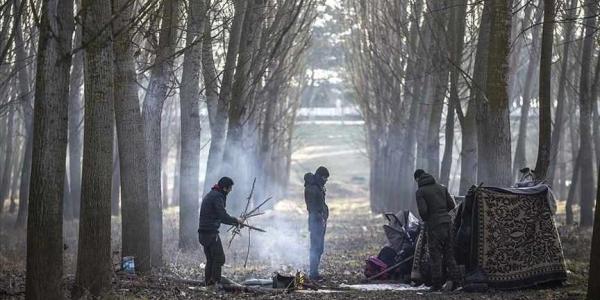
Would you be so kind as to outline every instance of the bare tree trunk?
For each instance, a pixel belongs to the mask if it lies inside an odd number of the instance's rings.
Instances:
[[[204,32],[206,9],[204,0],[190,2],[188,9],[188,17],[186,37],[186,50],[184,54],[182,81],[180,89],[181,121],[181,132],[180,136],[181,148],[181,157],[180,164],[175,167],[180,169],[181,179],[179,189],[181,194],[179,214],[179,249],[192,249],[197,248],[196,231],[200,197],[200,181],[199,177],[200,167],[200,160],[201,136],[199,91],[202,42],[202,36]]]
[[[445,147],[441,166],[440,177],[440,182],[447,186],[449,182],[452,162],[452,157],[454,138],[455,114],[456,106],[460,105],[458,82],[459,84],[460,70],[456,67],[460,67],[464,43],[467,0],[456,0],[452,2],[452,19],[449,26],[451,41],[449,46],[450,52],[450,58],[455,66],[450,66],[450,94],[447,117],[446,116]]]
[[[253,53],[257,49],[254,47],[256,41],[260,36],[259,30],[262,26],[264,17],[265,0],[252,0],[247,3],[246,14],[239,49],[239,54],[232,89],[232,94],[229,105],[228,118],[228,129],[226,139],[226,144],[223,156],[222,166],[224,167],[225,174],[231,174],[236,170],[241,171],[242,174],[249,174],[252,167],[248,165],[246,158],[252,155],[243,150],[243,138],[244,126],[242,119],[246,112],[250,104],[253,76],[251,72]],[[237,201],[231,203],[231,210],[235,212],[241,209],[242,202]],[[252,176],[244,178],[240,178],[239,182],[244,183]],[[238,193],[244,190],[238,188],[234,193]],[[248,186],[244,184],[241,186]]]
[[[205,194],[209,191],[212,184],[216,183],[219,177],[222,173],[220,166],[223,156],[226,138],[228,112],[234,74],[239,48],[241,42],[242,32],[246,12],[247,0],[234,0],[235,11],[229,36],[229,40],[219,95],[217,104],[210,100],[214,98],[207,98],[209,115],[213,111],[214,117],[211,122],[211,142],[209,150],[204,188]],[[214,67],[214,62],[211,58],[206,56],[207,49],[203,49],[204,57],[203,62],[204,68],[209,67],[204,73],[204,79],[206,83],[212,85],[216,81],[212,75],[216,75],[216,73],[208,75],[213,71],[210,69],[211,63]],[[215,90],[211,85],[210,90]],[[212,76],[207,79],[207,75]],[[207,91],[209,90],[207,85]]]
[[[558,145],[562,148],[558,150],[559,156],[558,160],[559,162],[558,169],[554,170],[558,172],[558,179],[560,183],[559,185],[559,194],[560,199],[566,199],[567,187],[566,183],[567,177],[567,172],[566,149],[566,144],[564,142]],[[567,100],[562,100],[565,101]]]
[[[25,102],[24,105],[25,134],[25,150],[21,175],[19,191],[19,205],[15,227],[22,228],[27,224],[28,206],[32,168],[33,138],[33,114],[31,104],[31,102]]]
[[[427,126],[427,144],[426,148],[427,166],[426,168],[428,172],[438,178],[440,174],[440,137],[439,135],[443,110],[443,105],[448,85],[448,61],[445,54],[449,49],[446,40],[448,32],[446,28],[448,24],[448,11],[446,8],[447,2],[438,0],[434,1],[428,0],[427,2],[427,8],[430,13],[426,17],[429,28],[432,32],[429,50],[432,56],[431,63],[435,73],[432,77],[432,96],[431,113]]]
[[[201,57],[203,81],[205,91],[211,135],[211,141],[209,153],[209,157],[207,163],[211,165],[211,158],[213,160],[211,167],[215,168],[216,157],[215,146],[217,146],[212,144],[215,140],[215,130],[219,125],[217,119],[217,108],[219,99],[219,95],[217,83],[218,79],[213,54],[212,25],[210,11],[208,8],[211,2],[210,0],[206,0],[206,9],[204,29],[202,39],[202,52]],[[209,170],[208,165],[205,174],[203,191],[208,191],[210,184],[213,184],[214,178],[209,178],[209,175],[216,170]]]
[[[580,111],[580,121],[579,125],[580,137],[581,182],[582,186],[580,206],[580,225],[584,227],[589,227],[593,225],[594,186],[592,138],[591,125],[592,125],[591,112],[592,108],[590,70],[590,62],[592,58],[592,52],[594,41],[594,36],[596,21],[597,2],[593,0],[586,0],[584,6],[585,16],[587,16],[584,22],[584,39],[583,50],[581,60],[582,62],[579,95]]]
[[[69,100],[69,143],[68,147],[69,159],[69,169],[70,187],[69,196],[72,207],[71,212],[65,212],[65,214],[69,214],[75,218],[79,217],[81,197],[81,164],[83,136],[82,124],[83,120],[83,108],[81,88],[83,81],[83,51],[78,51],[73,56],[73,62],[70,79]],[[76,25],[74,42],[73,45],[75,49],[81,46],[82,30],[81,25]],[[77,8],[81,7],[80,1],[76,1],[79,3]]]
[[[591,87],[590,97],[592,104],[592,110],[593,128],[594,152],[595,157],[597,163],[600,163],[600,115],[598,112],[598,104],[599,100],[598,96],[600,92],[600,57],[596,61],[593,79]]]
[[[113,14],[117,16],[112,23],[114,39],[113,49],[115,57],[114,90],[114,106],[121,178],[120,182],[122,187],[121,200],[122,228],[122,257],[129,256],[135,256],[135,270],[144,274],[151,270],[150,253],[150,239],[147,166],[144,136],[144,126],[139,101],[135,65],[131,40],[132,34],[129,22],[133,15],[133,2],[125,0],[114,0]]]
[[[539,118],[539,143],[537,159],[535,170],[535,174],[538,179],[546,179],[550,157],[550,151],[551,147],[558,147],[558,145],[551,145],[551,138],[552,123],[551,112],[551,99],[552,51],[554,30],[555,6],[554,0],[544,0],[544,21],[542,34],[539,83],[539,101],[540,105]]]
[[[232,87],[232,94],[229,102],[228,121],[228,128],[226,140],[226,145],[223,160],[223,164],[229,165],[228,172],[233,167],[237,167],[236,158],[240,153],[243,128],[241,119],[246,107],[248,99],[250,75],[250,69],[252,61],[253,42],[257,35],[257,32],[260,28],[262,16],[260,12],[264,6],[263,0],[250,0],[247,4],[242,32],[242,36],[239,48],[239,52],[234,79]]]
[[[587,294],[586,299],[596,299],[600,298],[600,281],[596,279],[599,278],[600,274],[600,209],[595,209],[595,213],[593,229],[592,242],[590,253],[590,262],[588,280]],[[596,208],[600,208],[600,181],[598,179],[598,185],[596,191]],[[600,169],[600,165],[598,165],[598,178],[600,179]]]
[[[483,142],[478,139],[483,134],[479,125],[482,124],[484,116],[480,112],[482,104],[485,98],[487,71],[487,64],[489,48],[489,39],[491,23],[490,16],[490,6],[489,2],[485,2],[480,22],[474,67],[473,80],[467,106],[467,110],[464,114],[460,105],[456,106],[461,127],[461,177],[459,187],[459,194],[464,196],[471,185],[477,184],[477,180],[478,173],[482,172],[481,166],[478,162],[479,150]]]
[[[175,206],[179,206],[180,202],[180,185],[181,187],[180,180],[180,170],[179,166],[181,165],[181,136],[180,132],[175,135],[176,142],[175,143],[175,166],[176,166],[173,170],[173,178],[172,189],[171,202],[166,204],[168,208],[169,205]],[[197,192],[200,193],[200,191]]]
[[[24,155],[23,154],[24,147],[20,147],[20,151],[17,152],[22,153],[18,156],[20,157],[12,164],[12,177],[10,203],[9,209],[9,213],[11,214],[15,213],[15,212],[17,208],[16,204],[16,200],[18,195],[18,188],[20,169]]]
[[[112,170],[111,195],[111,216],[119,216],[120,212],[120,195],[121,193],[120,188],[121,188],[120,184],[121,178],[120,180],[119,159],[118,144],[115,138],[113,149]]]
[[[166,113],[162,117],[165,121],[161,120],[161,154],[160,158],[161,168],[161,186],[162,190],[161,193],[162,209],[168,207],[169,198],[168,187],[169,189],[167,170],[167,165],[169,158],[169,154],[171,151],[171,135],[173,135],[175,131],[172,127],[174,127],[172,123],[172,115],[176,114],[172,105],[168,105],[166,109]]]
[[[177,22],[178,0],[164,0],[161,15],[162,20],[155,62],[151,69],[151,74],[143,106],[143,113],[145,128],[145,138],[147,155],[148,191],[150,226],[150,232],[151,262],[153,267],[159,267],[163,265],[162,250],[162,241],[163,237],[162,218],[161,177],[161,114],[167,94],[170,74],[173,68],[173,54],[175,50]]]
[[[82,171],[82,201],[81,205],[77,262],[74,297],[78,298],[89,292],[92,296],[97,297],[110,289],[112,272],[111,243],[111,182],[113,171],[113,148],[114,144],[113,75],[114,70],[113,66],[112,31],[105,29],[111,20],[111,5],[99,0],[82,0],[82,15],[83,23],[82,42],[86,45],[84,59],[85,120]]]
[[[5,205],[5,200],[9,195],[11,184],[10,177],[11,179],[11,164],[13,157],[13,141],[15,136],[14,131],[14,116],[17,112],[15,111],[8,113],[7,136],[6,141],[6,151],[3,170],[0,183],[0,214],[2,213]]]
[[[555,117],[556,121],[552,133],[551,145],[555,145],[550,148],[550,163],[548,168],[547,181],[549,184],[553,184],[556,170],[556,165],[557,157],[561,143],[564,124],[567,122],[564,108],[566,103],[566,86],[568,73],[571,44],[570,41],[573,35],[574,29],[574,21],[577,10],[577,0],[571,0],[566,18],[567,21],[565,25],[564,32],[565,32],[561,58],[561,69],[558,84],[557,105]]]
[[[490,2],[491,24],[489,48],[495,50],[489,52],[488,57],[486,92],[488,101],[482,104],[483,115],[487,116],[483,121],[483,130],[478,138],[482,140],[483,147],[479,151],[480,172],[480,180],[489,185],[507,186],[511,184],[511,141],[509,111],[509,104],[507,92],[508,66],[511,21],[510,0],[494,1],[489,0],[485,2]]]
[[[540,52],[541,30],[541,26],[535,26],[532,31],[532,35],[531,48],[529,57],[528,68],[526,73],[522,96],[522,102],[520,116],[519,127],[512,172],[513,176],[513,179],[518,177],[519,171],[521,169],[528,166],[526,151],[527,147],[527,140],[529,120],[529,112],[533,95],[535,78],[535,71],[538,69],[539,63],[538,57]],[[536,17],[533,23],[536,24],[541,23],[543,14],[540,12],[536,12]],[[528,20],[524,20],[522,28],[526,24],[529,26]]]
[[[463,132],[463,155],[462,159],[467,165],[467,157],[469,162],[476,161],[472,164],[469,164],[465,170],[471,171],[470,167],[474,164],[476,168],[476,175],[471,178],[467,178],[461,179],[461,195],[465,195],[470,185],[477,184],[481,182],[484,175],[484,170],[487,166],[480,160],[483,158],[484,141],[482,136],[486,134],[486,126],[485,121],[486,115],[484,102],[487,101],[486,93],[487,89],[488,63],[490,39],[492,23],[491,16],[491,1],[484,1],[484,5],[480,22],[478,37],[476,57],[475,57],[473,78],[474,78],[470,92],[468,109],[462,126]],[[475,179],[478,181],[466,181],[469,179]],[[471,152],[473,150],[477,151],[475,153]]]
[[[29,206],[27,222],[27,254],[26,299],[63,299],[63,218],[62,213],[64,179],[66,171],[66,160],[68,120],[68,104],[64,99],[68,98],[71,41],[74,24],[73,15],[73,1],[61,0],[47,0],[42,2],[40,19],[35,92],[35,100],[33,144],[31,167],[31,178]]]
[[[24,123],[24,155],[22,161],[21,175],[19,197],[19,206],[17,220],[17,227],[22,228],[26,224],[27,210],[27,202],[29,195],[29,188],[31,169],[31,162],[33,134],[33,127],[32,97],[30,91],[30,76],[27,68],[25,64],[27,55],[23,38],[23,29],[20,21],[21,15],[16,14],[14,28],[15,26],[15,55],[16,57],[15,66],[18,72],[17,74],[19,95],[21,99]],[[20,1],[13,1],[13,10],[21,6]]]

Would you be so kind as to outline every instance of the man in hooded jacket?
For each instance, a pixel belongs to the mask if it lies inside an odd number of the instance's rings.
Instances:
[[[221,280],[221,271],[225,261],[225,256],[219,234],[219,228],[221,223],[229,225],[243,226],[243,222],[240,219],[230,216],[225,209],[227,194],[232,190],[234,183],[232,179],[228,177],[222,177],[219,181],[203,199],[201,205],[199,221],[199,241],[203,248],[207,261],[205,268],[205,282],[207,286],[219,284]]]
[[[459,279],[458,268],[455,260],[454,253],[453,230],[452,231],[450,211],[455,208],[455,204],[446,187],[437,183],[432,175],[428,174],[423,170],[417,169],[413,175],[418,185],[418,189],[416,193],[416,199],[419,213],[426,226],[427,239],[429,248],[432,283],[432,290],[441,290],[443,281],[443,266],[447,268],[452,285],[458,283]],[[448,289],[453,289],[453,286],[447,286]]]
[[[325,201],[326,190],[325,185],[329,176],[329,172],[326,167],[320,166],[314,174],[310,173],[305,174],[304,178],[305,182],[305,187],[304,194],[309,216],[308,221],[310,236],[310,254],[309,258],[310,264],[309,278],[316,280],[322,279],[319,273],[319,265],[322,254],[324,250],[324,238],[326,230],[329,213],[328,207]]]

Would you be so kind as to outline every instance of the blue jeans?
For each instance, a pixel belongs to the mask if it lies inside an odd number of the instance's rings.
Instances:
[[[326,222],[321,214],[313,213],[309,213],[308,223],[309,227],[310,237],[310,254],[309,259],[310,263],[309,268],[310,266],[309,276],[314,277],[319,276],[319,265],[322,254],[324,250],[324,238],[326,231]]]

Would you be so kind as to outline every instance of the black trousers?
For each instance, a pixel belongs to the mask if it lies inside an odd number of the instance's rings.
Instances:
[[[319,270],[318,272],[321,257],[324,250],[324,239],[326,231],[326,222],[320,214],[309,214],[309,219],[308,221],[309,225],[310,239],[309,276],[313,277],[319,275]]]
[[[458,281],[460,277],[454,254],[454,240],[451,227],[449,223],[442,223],[432,228],[428,228],[428,242],[430,255],[430,259],[432,283],[435,286],[441,286],[443,282],[444,267],[447,271],[446,273],[450,280]]]
[[[220,238],[218,233],[207,233],[199,232],[199,241],[202,246],[207,260],[205,268],[205,281],[206,285],[210,285],[221,282],[221,277],[222,267],[225,262],[225,256]]]

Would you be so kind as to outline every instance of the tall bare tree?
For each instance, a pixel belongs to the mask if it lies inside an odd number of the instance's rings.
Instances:
[[[509,0],[495,1],[487,0],[490,6],[490,18],[491,22],[489,42],[489,48],[495,51],[489,51],[487,62],[486,95],[485,103],[480,103],[480,118],[478,139],[480,146],[478,150],[478,180],[490,185],[496,185],[507,186],[511,184],[511,141],[509,111],[509,104],[507,92],[508,68],[508,61],[510,45],[511,13]]]
[[[161,24],[155,58],[150,70],[150,77],[143,105],[143,115],[145,127],[145,138],[147,157],[149,215],[150,219],[150,241],[152,266],[162,266],[162,242],[163,238],[161,184],[161,116],[164,102],[168,94],[170,80],[172,73],[177,34],[178,12],[179,0],[163,0],[161,14]]]
[[[11,180],[11,164],[13,159],[13,142],[16,138],[14,122],[16,112],[9,112],[7,119],[7,135],[5,148],[7,153],[5,153],[2,174],[0,174],[0,214],[2,213],[5,205],[5,201],[10,194]]]
[[[593,140],[592,133],[592,122],[591,113],[592,109],[591,88],[591,69],[590,62],[592,58],[592,52],[594,45],[595,30],[598,7],[598,2],[591,0],[586,0],[584,6],[584,13],[585,17],[584,24],[583,46],[581,60],[581,73],[579,89],[579,109],[580,117],[579,121],[580,141],[580,162],[581,166],[580,170],[581,174],[580,180],[581,184],[580,217],[580,225],[588,227],[593,225],[594,185],[593,162],[593,148],[592,144]]]
[[[220,175],[222,175],[220,168],[223,156],[226,139],[229,105],[237,59],[239,50],[246,11],[247,1],[241,0],[234,0],[234,14],[230,31],[226,55],[218,98],[216,102],[214,97],[207,95],[207,103],[209,116],[211,135],[211,142],[209,150],[204,187],[205,194],[210,188],[211,184],[214,184]],[[203,51],[203,68],[206,70],[203,74],[207,89],[212,94],[218,77],[211,77],[217,73],[213,72],[214,60],[212,60],[213,55],[207,55],[208,50],[211,40],[205,40],[207,45]]]
[[[587,294],[586,299],[596,299],[600,297],[600,281],[596,280],[600,274],[600,209],[595,209],[593,230],[592,239],[592,243],[590,253],[590,262],[588,280]],[[600,181],[599,179],[596,191],[596,208],[600,207]],[[598,177],[600,180],[600,163],[598,166]]]
[[[111,4],[96,0],[82,0],[82,43],[85,47],[84,63],[85,119],[82,172],[82,197],[79,227],[78,253],[74,294],[76,298],[88,293],[96,297],[107,291],[111,285],[112,266],[111,253],[111,185],[113,169],[114,123],[113,96],[113,62],[112,33],[109,25],[111,21]]]
[[[73,0],[46,0],[41,3],[35,94],[35,100],[31,178],[27,224],[27,254],[26,299],[64,299],[62,282],[63,276],[63,191],[66,166],[68,105],[69,73],[71,62],[71,42],[74,25],[73,14]]]
[[[457,114],[461,128],[461,177],[459,187],[459,194],[465,195],[470,186],[477,182],[478,171],[479,169],[478,158],[481,141],[479,141],[480,129],[477,125],[481,123],[482,114],[480,113],[482,104],[485,100],[485,95],[487,76],[487,64],[489,49],[489,38],[491,25],[490,12],[490,3],[485,1],[482,11],[478,31],[478,36],[473,69],[473,80],[471,81],[468,102],[464,112],[461,106],[457,106]]]
[[[564,125],[567,121],[565,108],[566,102],[566,89],[570,55],[571,53],[571,46],[573,43],[569,42],[572,38],[575,26],[574,22],[577,11],[577,0],[571,0],[565,16],[564,35],[562,45],[561,60],[560,75],[558,80],[557,105],[555,116],[555,124],[552,131],[551,145],[547,178],[548,183],[553,184],[555,176],[559,151],[562,138]]]
[[[460,105],[459,82],[461,68],[462,56],[464,45],[464,39],[466,27],[466,19],[467,1],[463,0],[456,0],[451,2],[452,11],[448,31],[449,41],[448,46],[450,54],[448,58],[450,62],[449,66],[450,70],[450,95],[448,101],[448,107],[446,119],[445,144],[440,172],[440,182],[445,185],[449,185],[450,174],[453,157],[454,137],[455,113]]]
[[[83,51],[78,51],[73,54],[69,93],[69,143],[68,148],[70,189],[69,194],[69,200],[71,204],[71,212],[64,212],[76,218],[79,218],[79,212],[81,196],[81,166],[83,135],[83,100],[81,87],[83,83]],[[73,46],[76,49],[81,47],[82,31],[80,24],[76,24]],[[77,8],[81,7],[80,1],[78,1]],[[70,209],[66,206],[65,209]]]
[[[531,44],[528,53],[528,63],[521,95],[521,101],[519,125],[512,171],[515,179],[519,173],[519,170],[527,166],[528,162],[526,153],[529,129],[529,115],[534,94],[535,80],[535,74],[538,70],[540,65],[539,59],[540,55],[541,26],[534,26],[531,31]],[[534,9],[535,5],[530,2],[525,9],[525,15],[522,21],[521,30],[525,31],[532,26],[542,22],[543,9]],[[534,20],[530,20],[530,14],[535,10],[535,16]],[[543,0],[538,3],[543,4]],[[519,80],[518,77],[513,80]]]
[[[150,237],[148,199],[148,186],[146,154],[144,150],[144,126],[139,102],[133,49],[131,44],[132,36],[133,2],[124,0],[113,0],[113,14],[117,16],[112,23],[112,29],[114,37],[113,49],[115,57],[114,88],[114,103],[116,127],[121,177],[120,175],[122,190],[121,194],[122,236],[122,256],[135,256],[136,269],[143,273],[150,271]]]
[[[551,144],[552,127],[551,108],[551,103],[552,57],[552,52],[554,33],[555,4],[554,0],[544,0],[544,22],[542,32],[539,84],[539,101],[540,105],[539,120],[539,142],[537,160],[535,168],[535,173],[538,178],[546,178],[549,164],[551,148],[559,146]]]
[[[20,176],[19,197],[19,203],[16,227],[21,228],[25,226],[26,222],[31,171],[33,139],[33,100],[30,83],[30,70],[26,66],[26,61],[27,53],[25,47],[26,45],[23,37],[24,27],[21,21],[21,14],[15,14],[15,17],[20,21],[15,23],[15,66],[18,71],[18,88],[21,99],[21,108],[23,113],[24,129],[24,137],[25,143]],[[13,7],[21,7],[23,2],[18,1],[13,3]]]
[[[198,244],[196,238],[196,229],[198,217],[200,194],[200,150],[201,146],[200,103],[200,73],[202,49],[202,38],[204,33],[205,19],[207,8],[204,0],[190,2],[188,9],[188,18],[186,34],[186,49],[184,53],[180,103],[181,107],[181,158],[179,167],[181,176],[180,185],[179,236],[179,247],[185,249],[195,248]]]

